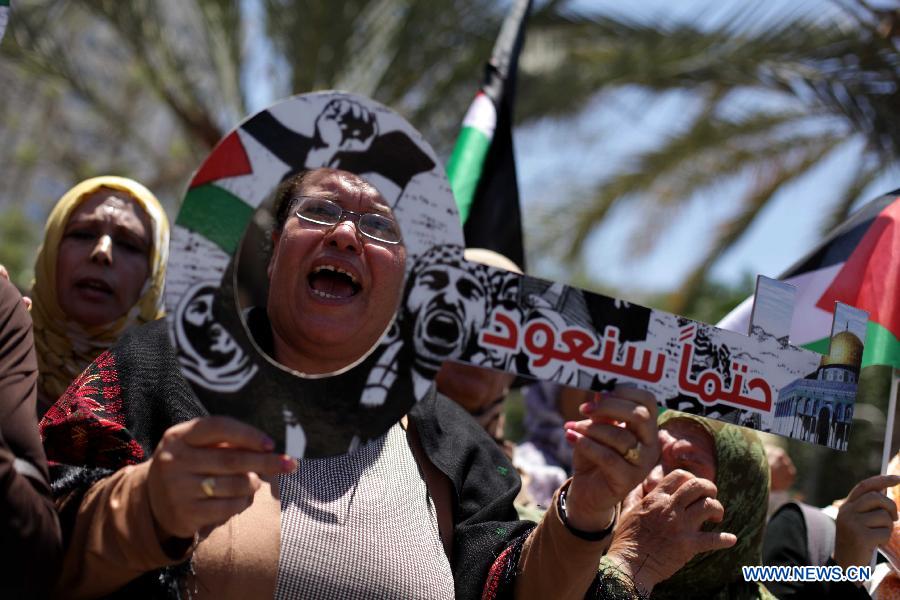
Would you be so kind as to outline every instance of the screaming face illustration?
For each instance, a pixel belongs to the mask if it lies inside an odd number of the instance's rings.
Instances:
[[[199,385],[218,392],[231,392],[241,388],[257,371],[257,367],[249,359],[242,348],[220,324],[216,322],[212,311],[217,287],[207,281],[196,285],[184,295],[184,299],[178,308],[175,319],[176,335],[179,341],[179,359],[186,377]]]
[[[471,345],[477,345],[477,336],[488,314],[489,290],[486,274],[483,266],[464,261],[460,246],[435,246],[425,254],[413,268],[408,286],[405,327],[412,327],[412,336],[416,351],[416,366],[424,374],[433,376],[445,360],[462,357]]]

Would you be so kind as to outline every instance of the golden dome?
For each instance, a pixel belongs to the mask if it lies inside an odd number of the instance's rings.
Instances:
[[[861,361],[863,349],[863,344],[857,336],[848,331],[841,331],[832,338],[829,355],[822,357],[821,366],[839,365],[859,367]]]

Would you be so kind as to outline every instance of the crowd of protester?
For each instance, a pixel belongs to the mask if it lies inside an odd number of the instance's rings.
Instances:
[[[274,452],[274,442],[262,432],[235,419],[209,415],[181,372],[163,320],[162,293],[168,248],[168,220],[153,194],[140,184],[120,177],[99,177],[79,183],[61,198],[49,216],[28,302],[0,276],[0,477],[3,508],[3,597],[362,598],[678,598],[867,597],[866,589],[852,582],[767,584],[744,581],[741,566],[765,564],[869,565],[874,549],[889,543],[898,511],[884,490],[900,483],[900,476],[886,475],[859,481],[834,515],[790,500],[770,511],[769,495],[791,487],[789,456],[764,446],[752,430],[672,411],[659,412],[652,394],[622,385],[600,394],[546,383],[531,383],[524,388],[526,436],[516,445],[505,438],[503,416],[514,375],[456,363],[445,363],[429,393],[380,438],[347,455],[301,461]],[[389,207],[377,189],[352,172],[324,168],[301,173],[282,184],[277,199],[267,306],[253,308],[252,333],[276,361],[303,373],[322,374],[360,361],[392,320],[402,288],[405,248]],[[298,280],[326,261],[355,270],[367,304],[363,314],[336,316],[296,293]],[[326,225],[307,217],[324,198],[340,207],[338,223]],[[469,250],[467,259],[518,272],[510,260],[489,251]],[[358,216],[379,214],[378,236]]]

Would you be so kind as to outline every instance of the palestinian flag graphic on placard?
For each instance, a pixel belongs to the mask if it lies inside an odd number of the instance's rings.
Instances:
[[[887,365],[900,369],[900,189],[870,202],[830,233],[816,249],[785,272],[779,279],[792,284],[798,288],[790,336],[790,342],[827,355],[834,303],[839,301],[869,312],[869,320],[862,363],[863,368],[872,365]],[[752,302],[750,297],[719,322],[718,327],[744,332],[749,325]]]
[[[447,166],[447,172],[463,225],[466,246],[486,248],[499,252],[524,268],[524,256],[520,208],[512,139],[512,120],[518,56],[524,39],[525,22],[531,6],[530,0],[516,0],[511,7],[494,47],[491,59],[486,68],[485,81],[465,115],[462,128]]]

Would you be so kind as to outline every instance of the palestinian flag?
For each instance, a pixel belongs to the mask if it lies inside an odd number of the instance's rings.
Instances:
[[[790,335],[791,342],[827,355],[834,307],[836,300],[864,310],[870,314],[861,367],[884,364],[900,370],[900,189],[870,202],[830,233],[818,247],[778,278],[796,286],[798,291]],[[746,333],[749,325],[752,302],[750,297],[725,317],[717,326]]]
[[[893,428],[887,427],[891,412],[892,382],[895,378],[895,370],[900,365],[900,221],[900,189],[870,202],[830,233],[818,247],[786,271],[780,278],[798,287],[790,333],[791,343],[826,354],[828,348],[834,301],[839,301],[869,312],[869,317],[849,444],[846,452],[834,452],[794,440],[788,440],[788,451],[798,470],[798,478],[793,488],[812,505],[824,505],[847,494],[858,481],[878,473],[878,463],[884,465],[897,448],[899,422],[895,421]],[[752,303],[751,297],[718,323],[720,327],[747,333]]]
[[[487,65],[484,82],[464,117],[463,126],[447,166],[447,171],[463,225],[466,246],[492,249],[504,255],[524,269],[524,256],[519,198],[512,139],[512,120],[518,56],[524,40],[525,22],[531,7],[531,0],[516,0],[510,9],[494,47],[491,59]]]

